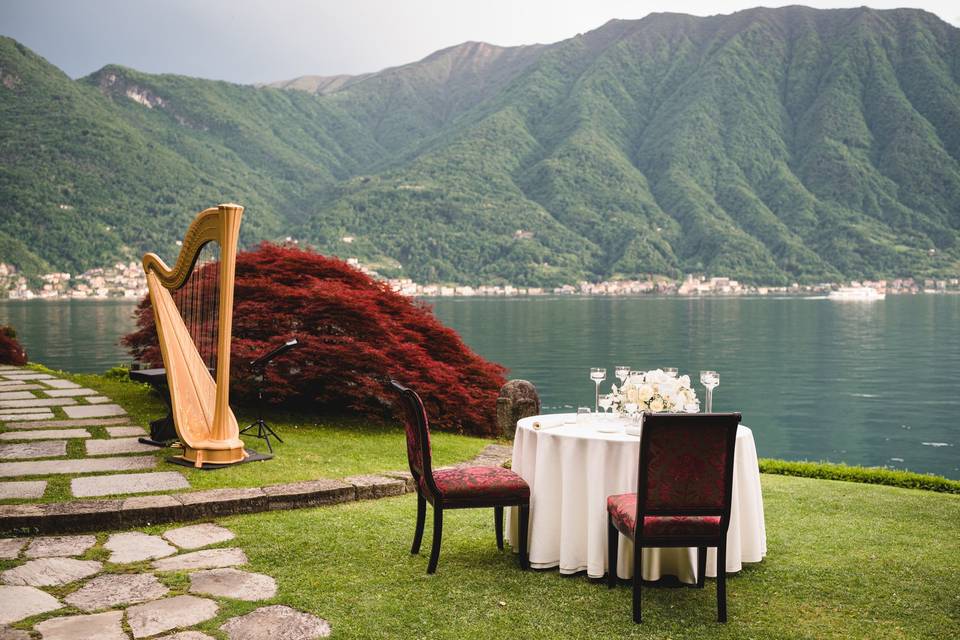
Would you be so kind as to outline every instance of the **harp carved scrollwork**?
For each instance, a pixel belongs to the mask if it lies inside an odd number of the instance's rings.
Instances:
[[[199,213],[187,230],[176,262],[171,268],[155,253],[145,254],[142,263],[145,271],[160,346],[168,383],[175,427],[184,449],[183,457],[199,467],[205,463],[228,464],[243,461],[247,456],[236,419],[229,405],[230,351],[236,254],[243,207],[235,204],[222,204]],[[198,260],[205,246],[219,244],[220,255],[218,263],[204,264]],[[212,292],[202,288],[209,284]],[[197,326],[205,327],[198,333]]]

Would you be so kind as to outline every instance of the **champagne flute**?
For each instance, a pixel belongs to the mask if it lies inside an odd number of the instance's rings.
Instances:
[[[613,403],[613,395],[608,393],[609,394],[601,394],[599,397],[599,407],[603,409],[605,413],[609,413],[612,407]]]
[[[621,381],[621,387],[629,376],[631,370],[629,366],[618,365],[615,369],[615,377]]]
[[[637,413],[639,406],[636,402],[628,402],[624,404],[624,408],[628,416],[628,421],[633,422]]]
[[[590,368],[590,377],[595,383],[595,412],[599,413],[599,389],[600,383],[606,379],[606,368]]]
[[[700,372],[700,380],[706,389],[706,413],[712,413],[712,404],[713,390],[718,386],[720,381],[718,372],[710,370],[704,370]]]

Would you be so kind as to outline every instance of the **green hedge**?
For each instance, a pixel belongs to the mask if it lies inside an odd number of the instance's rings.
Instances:
[[[952,480],[940,476],[903,471],[820,462],[797,462],[774,459],[760,459],[759,464],[762,473],[844,481],[873,484],[878,484],[956,494],[960,494],[960,481]]]

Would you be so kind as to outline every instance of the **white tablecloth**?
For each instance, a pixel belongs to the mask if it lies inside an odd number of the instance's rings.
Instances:
[[[608,496],[637,490],[640,437],[624,433],[625,422],[612,417],[592,415],[573,423],[565,423],[574,416],[555,414],[522,419],[518,423],[513,449],[512,468],[531,486],[529,554],[531,567],[542,569],[559,567],[561,573],[568,574],[586,571],[588,576],[598,578],[606,574],[607,548],[607,519],[606,500]],[[739,425],[736,442],[731,517],[727,541],[727,572],[738,572],[744,562],[760,562],[766,553],[766,538],[758,464],[753,434],[749,428]],[[696,548],[644,548],[643,579],[656,581],[663,575],[675,575],[683,582],[692,583],[696,580]],[[632,577],[633,542],[621,535],[617,571],[619,578]],[[709,548],[706,576],[716,577],[716,551]],[[508,534],[513,541],[517,537],[516,509],[509,513]],[[597,431],[601,424],[615,425],[618,430],[612,434]],[[542,425],[538,431],[533,428],[534,421]]]

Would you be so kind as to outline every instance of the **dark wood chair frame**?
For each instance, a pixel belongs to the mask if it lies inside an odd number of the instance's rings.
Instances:
[[[644,413],[641,440],[638,479],[637,510],[634,531],[634,562],[632,582],[633,598],[633,619],[636,624],[641,621],[642,548],[647,547],[697,547],[697,588],[704,588],[707,548],[716,546],[718,622],[725,623],[727,619],[725,571],[727,533],[729,526],[732,495],[733,467],[737,430],[742,417],[740,413],[712,414],[662,414]],[[648,509],[646,505],[647,483],[646,471],[650,460],[650,446],[653,429],[671,429],[669,422],[677,419],[693,419],[705,422],[716,422],[716,429],[725,429],[726,461],[723,480],[726,499],[723,508]],[[676,536],[652,537],[642,536],[644,516],[721,516],[719,536],[680,537]],[[619,532],[608,510],[608,588],[616,587]]]
[[[444,500],[434,481],[429,440],[429,428],[422,402],[415,392],[393,379],[391,384],[406,405],[406,413],[413,419],[422,461],[423,477],[415,467],[412,460],[408,460],[417,492],[417,519],[411,554],[419,554],[425,525],[427,501],[433,506],[433,534],[431,554],[426,573],[433,574],[436,570],[439,558],[443,524],[443,514],[445,510],[493,507],[497,548],[502,551],[504,547],[503,524],[504,507],[519,507],[519,564],[525,571],[529,566],[527,549],[529,516],[529,498],[494,500],[475,499],[465,500]]]

